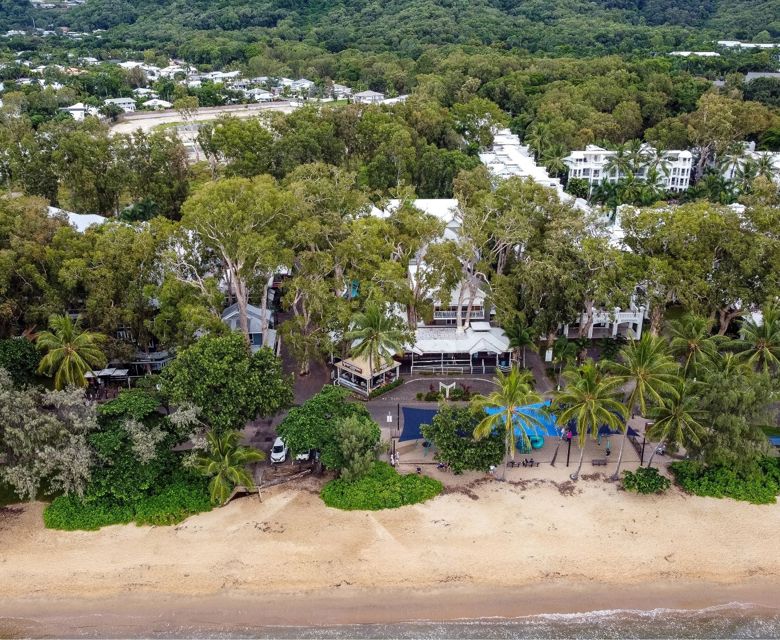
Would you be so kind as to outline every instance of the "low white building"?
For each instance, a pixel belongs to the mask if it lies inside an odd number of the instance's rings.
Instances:
[[[721,174],[725,180],[732,181],[738,179],[748,163],[758,164],[767,162],[771,165],[772,177],[774,181],[780,183],[780,152],[756,151],[754,142],[746,142],[744,145],[744,151],[740,156],[736,156],[729,162],[716,163],[720,167]]]
[[[494,135],[494,141],[490,150],[479,154],[480,159],[495,176],[506,179],[512,177],[530,178],[541,185],[562,191],[562,186],[559,179],[550,176],[546,168],[537,164],[529,147],[521,144],[519,138],[508,129],[499,129]]]
[[[77,103],[68,107],[61,108],[60,110],[68,113],[77,121],[83,121],[88,116],[98,116],[98,109],[94,107],[86,105],[83,103]]]
[[[106,222],[107,219],[102,216],[94,214],[81,214],[61,209],[53,206],[48,206],[48,215],[53,218],[59,218],[65,220],[79,232],[82,233],[88,228],[94,225],[100,225]]]
[[[156,110],[169,109],[173,106],[170,102],[163,100],[155,98],[142,103],[142,107],[146,109]]]
[[[375,91],[369,90],[357,93],[353,95],[353,100],[358,103],[363,104],[378,104],[384,101],[386,95]]]
[[[727,48],[757,49],[767,49],[780,48],[780,43],[752,43],[730,40],[720,40],[716,42],[720,46]]]
[[[124,98],[116,98],[106,99],[104,102],[105,105],[114,105],[122,109],[126,113],[130,113],[135,112],[136,108],[136,103],[135,99],[123,97]]]
[[[683,57],[720,57],[720,54],[718,52],[708,51],[672,51],[668,55]]]
[[[587,145],[584,150],[575,150],[564,160],[569,168],[569,179],[582,179],[587,181],[592,188],[606,180],[613,184],[626,177],[624,172],[609,165],[618,153],[595,145]],[[663,151],[661,158],[656,163],[660,181],[667,190],[678,192],[688,190],[693,164],[693,156],[688,150]],[[635,177],[642,180],[646,179],[656,151],[649,145],[642,145],[642,161],[636,168]]]

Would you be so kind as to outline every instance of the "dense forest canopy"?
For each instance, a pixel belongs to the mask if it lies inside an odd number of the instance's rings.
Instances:
[[[352,48],[371,52],[393,52],[404,57],[418,58],[427,47],[456,44],[479,45],[534,52],[599,54],[597,53],[666,50],[722,38],[754,39],[758,36],[770,39],[780,37],[780,2],[776,0],[693,0],[683,3],[666,0],[559,0],[555,2],[495,0],[166,0],[89,0],[83,5],[66,9],[38,10],[28,3],[5,0],[0,5],[0,29],[30,27],[34,18],[39,27],[64,26],[81,31],[104,29],[101,45],[109,47],[163,48],[169,53],[213,63],[249,58],[262,47],[297,42],[322,51],[337,52]],[[209,60],[208,49],[220,50],[219,59]]]

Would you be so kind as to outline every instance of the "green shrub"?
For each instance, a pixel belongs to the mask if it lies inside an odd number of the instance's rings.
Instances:
[[[66,530],[95,530],[105,526],[135,522],[139,525],[173,525],[196,513],[209,511],[212,507],[207,489],[207,481],[188,472],[182,472],[167,485],[162,487],[157,492],[127,503],[118,503],[106,497],[86,497],[82,499],[72,495],[56,497],[44,511],[44,522],[47,528]]]
[[[116,524],[127,524],[133,520],[133,508],[128,505],[111,504],[108,500],[103,499],[91,500],[83,500],[73,495],[57,497],[44,511],[43,515],[45,526],[50,529],[71,530],[96,530],[104,526]]]
[[[735,469],[718,465],[707,466],[700,462],[690,460],[675,462],[670,465],[676,481],[684,490],[695,495],[721,498],[726,497],[758,504],[774,504],[780,489],[780,459],[765,457],[748,474],[740,474]]]
[[[135,505],[135,522],[139,525],[172,525],[182,521],[191,515],[212,510],[212,505],[207,488],[207,482],[204,478],[202,482],[180,480],[164,488],[160,493],[147,497]]]
[[[380,396],[394,389],[403,384],[403,378],[398,378],[390,383],[383,386],[379,388],[372,390],[369,394],[369,400]]]
[[[623,478],[623,486],[626,490],[643,494],[650,494],[663,493],[670,487],[671,483],[669,479],[661,475],[656,468],[641,467],[635,472],[625,471]]]
[[[321,491],[321,497],[327,506],[347,510],[377,510],[394,508],[426,501],[438,495],[442,489],[442,485],[438,480],[415,474],[402,475],[385,462],[375,462],[370,471],[354,482],[348,482],[340,478],[328,482]]]

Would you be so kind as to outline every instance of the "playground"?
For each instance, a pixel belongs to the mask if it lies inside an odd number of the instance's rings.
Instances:
[[[545,465],[564,468],[577,464],[579,456],[576,427],[572,424],[563,429],[556,425],[556,416],[549,411],[550,402],[546,401],[520,408],[515,415],[514,430],[516,443],[515,464],[511,464],[507,480],[518,479],[529,475],[522,467]],[[447,474],[445,461],[439,459],[435,446],[423,437],[421,430],[422,424],[429,424],[439,409],[421,403],[398,406],[398,427],[390,432],[391,447],[390,451],[404,471],[416,468],[445,481]],[[623,434],[602,426],[595,439],[588,437],[585,444],[584,463],[586,467],[599,467],[602,472],[614,471]],[[651,451],[649,443],[645,443],[642,435],[644,422],[640,419],[629,419],[628,440],[624,449],[623,467],[629,469],[638,467],[642,459],[647,460]],[[462,475],[473,478],[476,472],[470,472]],[[489,413],[499,413],[500,409],[492,409]]]

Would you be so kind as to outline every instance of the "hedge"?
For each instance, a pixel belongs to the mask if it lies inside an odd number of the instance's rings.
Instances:
[[[170,484],[161,488],[158,492],[124,504],[101,497],[81,499],[73,495],[57,497],[46,508],[43,515],[45,526],[52,529],[71,530],[96,530],[102,527],[117,524],[127,524],[134,521],[139,525],[173,525],[194,514],[211,510],[212,506],[207,489],[206,479],[196,478],[187,478],[182,475]]]
[[[439,494],[444,486],[438,481],[428,477],[415,474],[402,475],[385,462],[375,462],[368,474],[353,482],[347,482],[342,479],[336,479],[329,482],[322,488],[321,497],[327,506],[347,510],[378,510],[394,508],[424,502]]]
[[[635,472],[625,471],[623,477],[623,485],[626,490],[642,494],[656,494],[665,492],[670,487],[671,483],[669,479],[659,473],[658,469],[654,468],[641,467]]]
[[[403,378],[397,378],[397,379],[379,388],[373,390],[368,394],[369,400],[380,396],[394,389],[403,384]]]
[[[754,471],[747,476],[742,476],[731,468],[720,466],[706,466],[700,462],[689,460],[671,463],[670,467],[678,484],[686,491],[695,495],[720,498],[727,497],[756,504],[775,504],[780,488],[780,459],[766,457],[761,460]]]

